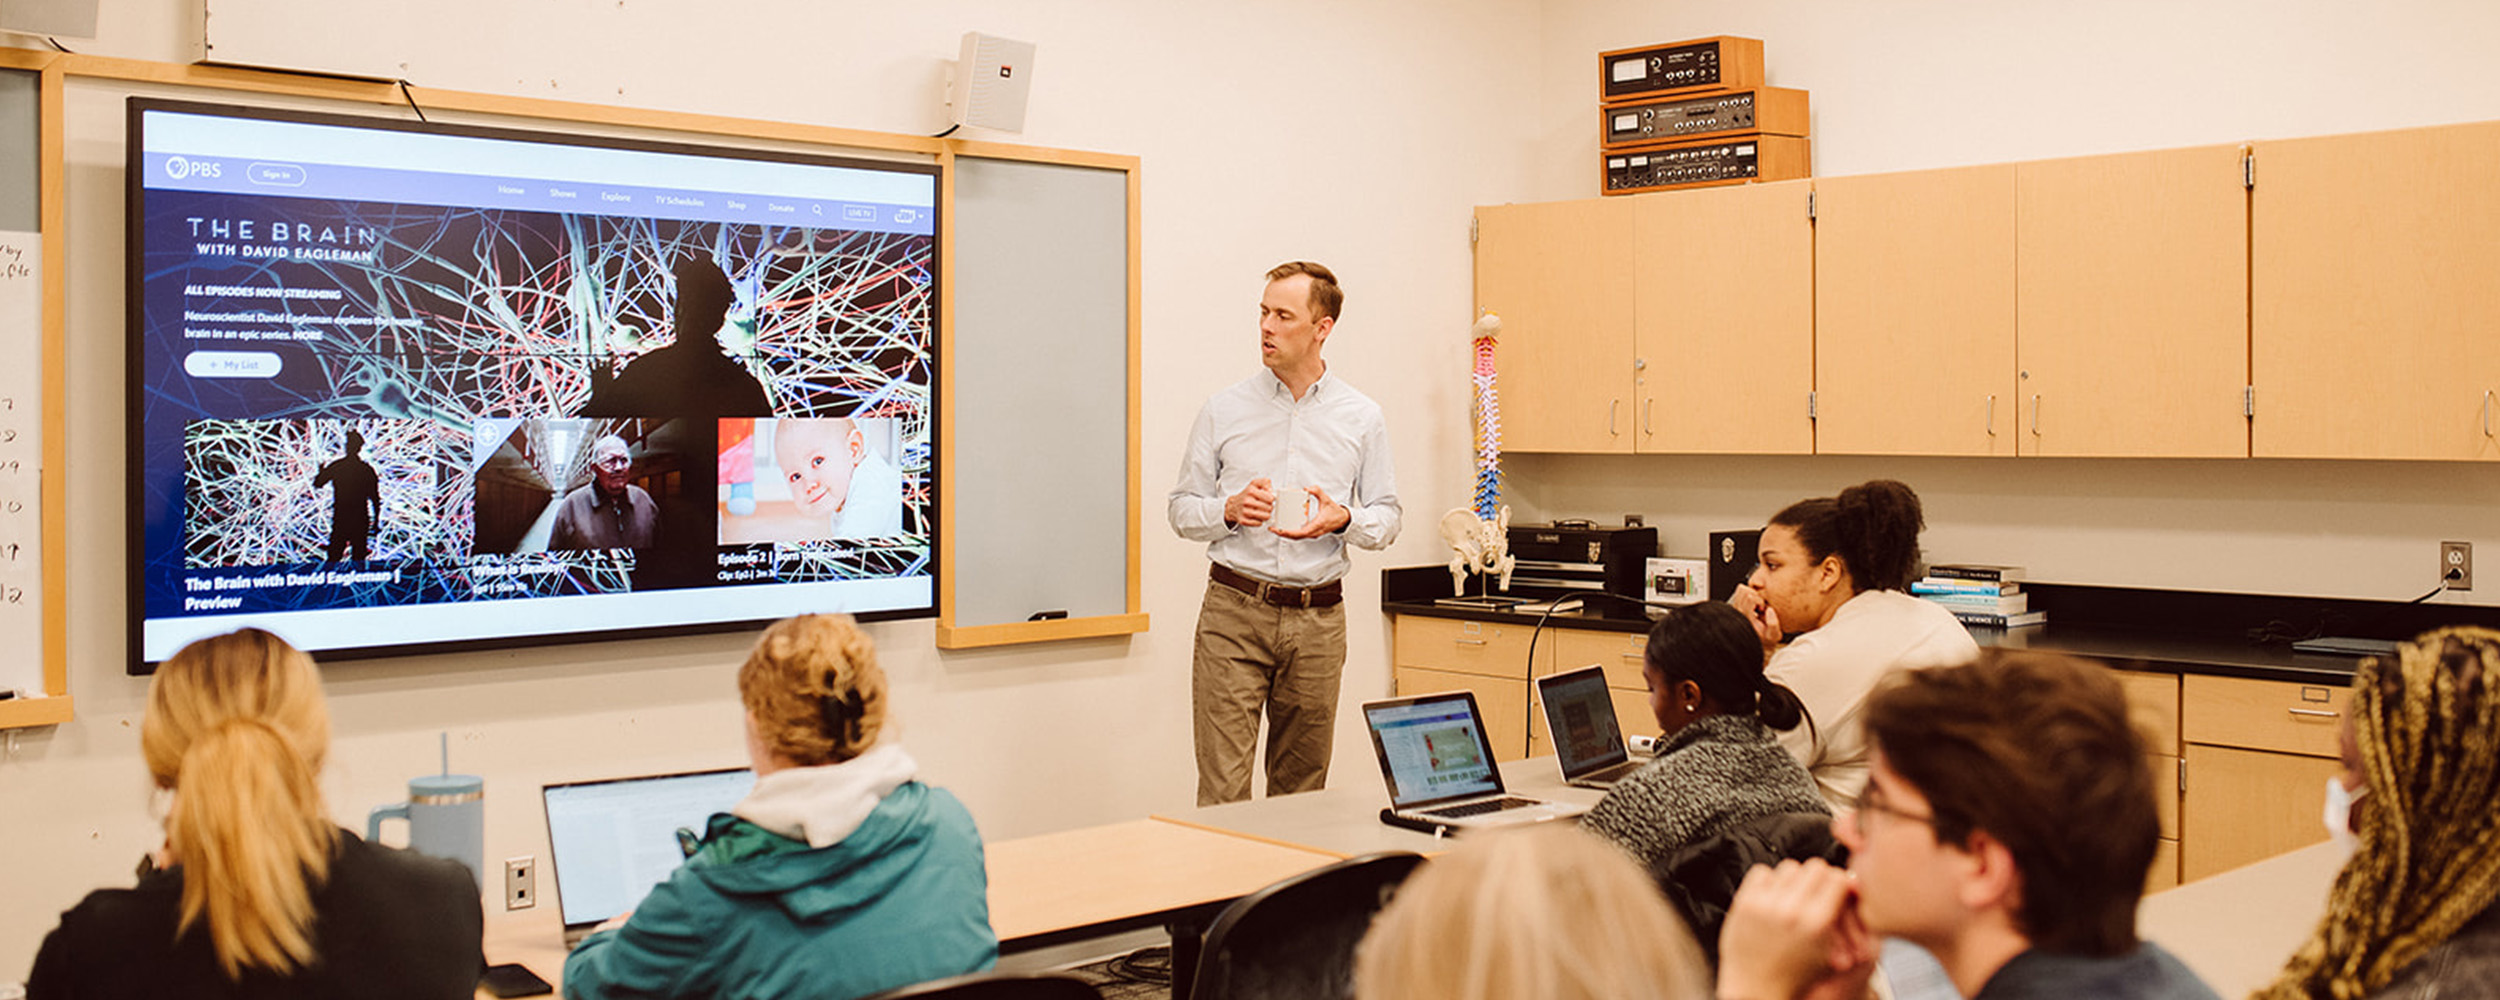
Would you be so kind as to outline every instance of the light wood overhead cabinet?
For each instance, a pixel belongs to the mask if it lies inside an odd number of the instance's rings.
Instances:
[[[1504,450],[1530,452],[1631,452],[1635,446],[1633,347],[1633,205],[1626,199],[1593,199],[1578,201],[1479,207],[1476,214],[1476,308],[1502,316],[1497,350],[1497,378]]]
[[[2015,166],[1990,166],[1818,179],[1816,190],[1815,295],[1816,451],[1829,454],[2011,456],[2017,453],[2016,370]]]
[[[2255,399],[2251,449],[2256,457],[2499,460],[2500,388],[2500,184],[2500,122],[2256,143],[2251,204],[2251,370]]]
[[[1800,181],[1684,191],[1668,196],[1625,199],[1634,204],[1637,272],[1633,276],[1637,451],[1689,454],[1812,454],[1816,430],[1808,409],[1815,371],[1814,228],[1808,213],[1812,181]]]
[[[2012,429],[2018,454],[2087,457],[2247,457],[2249,426],[2244,403],[2248,366],[2248,194],[2244,181],[2244,148],[2236,144],[2017,164],[2017,423]]]

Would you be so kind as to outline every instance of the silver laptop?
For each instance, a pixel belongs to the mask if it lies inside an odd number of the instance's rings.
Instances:
[[[1644,764],[1629,755],[1602,668],[1594,665],[1536,679],[1545,718],[1566,784],[1574,786],[1606,790]]]
[[[654,886],[665,880],[688,856],[714,814],[726,812],[747,795],[756,780],[751,769],[719,770],[549,785],[542,788],[550,845],[549,863],[568,950],[604,921],[635,908]]]
[[[1587,811],[1587,807],[1507,794],[1472,693],[1461,691],[1367,702],[1361,707],[1392,803],[1381,815],[1384,822],[1416,829],[1459,831],[1572,818]]]

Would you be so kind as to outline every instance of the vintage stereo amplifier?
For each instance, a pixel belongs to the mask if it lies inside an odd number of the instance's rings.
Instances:
[[[1508,530],[1509,553],[1518,560],[1508,592],[1514,595],[1557,598],[1601,590],[1637,600],[1643,593],[1647,560],[1659,552],[1656,527],[1604,527],[1585,522],[1555,524],[1512,525]]]
[[[1601,109],[1601,145],[1611,149],[1735,133],[1804,136],[1808,134],[1808,92],[1801,90],[1765,87],[1750,90],[1636,102]]]
[[[1616,195],[1758,181],[1790,180],[1811,176],[1810,141],[1804,137],[1750,135],[1634,149],[1601,152],[1604,195]]]
[[[1707,89],[1759,87],[1763,82],[1763,48],[1761,40],[1724,36],[1600,53],[1601,103],[1610,103]]]

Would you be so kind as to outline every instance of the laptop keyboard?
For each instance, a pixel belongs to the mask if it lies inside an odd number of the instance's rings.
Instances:
[[[1437,809],[1421,811],[1423,815],[1447,818],[1462,818],[1518,808],[1542,805],[1542,801],[1512,796],[1486,800]]]

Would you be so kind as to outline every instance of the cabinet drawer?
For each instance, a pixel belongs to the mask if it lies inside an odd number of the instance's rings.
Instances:
[[[2164,839],[2158,842],[2156,853],[2145,883],[2145,891],[2149,893],[2175,887],[2180,883],[2180,841],[2172,839]]]
[[[1537,647],[1537,659],[1544,669],[1532,671],[1528,662],[1530,627],[1455,619],[1402,615],[1395,617],[1394,662],[1398,667],[1415,667],[1515,679],[1524,683],[1533,673],[1549,672],[1552,664],[1551,629]]]
[[[1395,671],[1396,694],[1401,697],[1464,690],[1474,694],[1488,740],[1494,748],[1497,760],[1508,761],[1526,757],[1528,704],[1527,685],[1522,681],[1428,669],[1401,667]]]
[[[1643,670],[1647,634],[1575,630],[1548,630],[1547,640],[1553,642],[1555,651],[1554,671],[1566,671],[1594,664],[1603,668],[1609,687],[1639,691],[1647,690]],[[1631,729],[1631,720],[1627,717],[1627,730]]]
[[[2179,725],[2181,678],[2176,674],[2123,670],[2116,670],[2116,674],[2122,685],[2133,718],[2147,741],[2147,753],[2176,756],[2180,751]]]
[[[2185,742],[2338,758],[2339,734],[2350,701],[2350,687],[2192,675],[2182,678],[2182,735]]]

